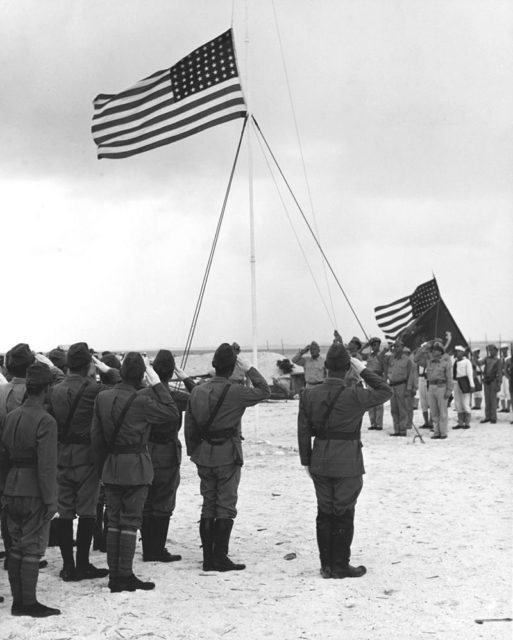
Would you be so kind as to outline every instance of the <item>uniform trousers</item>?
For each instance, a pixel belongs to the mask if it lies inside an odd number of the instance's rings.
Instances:
[[[418,381],[418,388],[420,407],[423,412],[427,412],[429,409],[428,395],[427,382],[426,378],[422,376],[419,376]]]
[[[208,467],[197,465],[197,469],[200,480],[200,492],[203,498],[201,517],[206,518],[232,519],[236,517],[237,513],[236,507],[238,496],[238,488],[241,476],[241,465],[233,463],[216,467]]]
[[[393,420],[394,433],[406,434],[406,425],[408,416],[407,399],[405,395],[406,387],[406,382],[392,387],[393,394],[390,401],[391,403],[391,413]]]
[[[50,519],[47,514],[46,507],[39,497],[17,496],[3,496],[3,501],[9,534],[13,540],[9,552],[20,556],[31,555],[40,557],[44,555],[48,544],[50,525]]]
[[[135,531],[141,527],[142,521],[143,507],[148,493],[149,485],[123,485],[105,484],[106,507],[109,529],[122,529]]]
[[[497,398],[498,384],[496,380],[494,380],[490,383],[484,382],[483,387],[484,392],[485,412],[485,419],[497,421]]]
[[[428,394],[429,404],[433,425],[434,435],[447,436],[448,428],[448,401],[445,396],[446,390],[446,384],[442,385],[430,385]]]
[[[73,467],[59,467],[57,475],[58,487],[58,511],[61,518],[70,519],[74,519],[77,514],[80,517],[88,517],[95,518],[100,486],[100,481],[97,468],[92,464]]]
[[[323,476],[315,473],[311,473],[316,493],[318,510],[325,514],[337,516],[342,516],[347,510],[354,509],[359,495],[363,486],[363,476],[361,475],[350,477],[333,477]]]
[[[180,483],[180,472],[181,450],[176,448],[175,442],[163,444],[155,443],[149,443],[149,449],[152,460],[154,475],[153,481],[149,489],[143,512],[145,516],[168,517],[172,515],[176,505],[176,496],[178,487]]]
[[[371,426],[380,429],[384,428],[383,427],[384,404],[380,404],[369,409],[368,412],[371,424]]]

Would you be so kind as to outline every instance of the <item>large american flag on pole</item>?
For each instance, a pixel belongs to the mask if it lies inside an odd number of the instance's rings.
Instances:
[[[378,326],[380,327],[388,340],[395,340],[400,333],[413,321],[419,317],[441,300],[439,289],[435,278],[418,286],[411,295],[403,297],[388,304],[375,307],[375,315]]]
[[[140,81],[130,88],[117,94],[100,94],[95,98],[92,131],[94,140],[98,147],[98,158],[124,158],[166,145],[227,121],[245,116],[247,111],[240,83],[233,43],[232,29],[198,48],[170,68],[159,71]]]

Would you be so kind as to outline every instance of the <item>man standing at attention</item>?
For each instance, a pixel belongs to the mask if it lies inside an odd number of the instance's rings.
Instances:
[[[372,337],[369,341],[370,351],[366,359],[367,371],[370,371],[374,373],[384,380],[386,380],[387,374],[387,361],[384,352],[380,350],[381,344],[381,340],[377,337]],[[383,423],[384,405],[380,404],[371,407],[368,412],[371,424],[368,430],[383,430]]]
[[[61,614],[59,609],[48,607],[38,602],[36,594],[40,560],[44,554],[48,543],[50,522],[57,509],[57,424],[44,408],[52,376],[49,366],[38,362],[29,366],[26,372],[26,401],[7,415],[2,440],[0,463],[1,474],[0,483],[4,485],[3,503],[11,541],[7,563],[8,575],[13,599],[11,613],[16,616],[45,617]]]
[[[483,423],[491,422],[494,425],[497,421],[497,394],[501,384],[502,376],[501,365],[500,360],[497,356],[498,352],[497,348],[494,344],[487,345],[487,356],[478,362],[483,368],[483,381],[485,409],[485,418],[479,422]]]
[[[386,402],[392,395],[392,390],[380,376],[367,369],[364,362],[350,356],[342,343],[335,343],[330,346],[326,359],[328,375],[324,383],[311,389],[306,389],[300,398],[298,421],[298,441],[301,464],[306,468],[314,483],[318,509],[316,523],[317,540],[323,578],[355,578],[363,576],[366,572],[365,566],[354,567],[349,564],[354,530],[355,505],[363,485],[364,468],[360,436],[363,415],[372,407]],[[346,386],[345,377],[350,368],[363,379],[369,388],[354,385]],[[311,437],[315,438],[312,448]]]
[[[203,498],[200,525],[200,534],[203,550],[203,571],[228,571],[245,569],[245,565],[232,562],[228,555],[230,535],[237,512],[236,507],[243,460],[241,436],[241,419],[246,409],[270,397],[270,389],[264,377],[246,360],[236,355],[232,345],[224,343],[217,348],[212,362],[216,375],[205,383],[197,386],[192,390],[185,418],[185,434],[187,453],[196,465],[200,481],[200,491]],[[251,382],[253,387],[243,386],[229,381],[237,361]]]
[[[394,344],[393,349],[393,357],[389,359],[388,380],[393,392],[391,400],[391,413],[393,420],[393,426],[394,430],[391,436],[407,436],[408,406],[408,397],[415,395],[415,374],[413,362],[404,352],[404,346],[401,340],[397,340]]]
[[[459,422],[452,429],[469,429],[471,418],[471,406],[470,401],[471,395],[474,390],[474,377],[472,364],[465,354],[465,347],[461,346],[455,346],[455,355],[456,359],[453,364],[453,378],[455,382],[454,389],[454,400]]]
[[[326,374],[325,363],[324,357],[320,355],[320,349],[319,345],[316,341],[312,341],[311,343],[298,351],[297,354],[292,357],[292,362],[301,366],[304,368],[304,372],[306,388],[310,388],[323,382]],[[309,352],[309,356],[304,355]]]

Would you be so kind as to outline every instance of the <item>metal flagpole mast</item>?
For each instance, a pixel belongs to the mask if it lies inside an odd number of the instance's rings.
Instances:
[[[253,170],[252,138],[250,128],[248,128],[247,136],[248,164],[248,185],[249,207],[250,247],[251,301],[252,343],[252,350],[253,364],[258,368],[258,348],[257,325],[256,273],[256,251],[255,234],[254,211]],[[245,6],[245,20],[246,24],[245,43],[245,65],[246,69],[245,88],[245,92],[248,105],[248,115],[250,115],[249,74],[249,32],[248,5],[246,1]]]
[[[251,289],[251,311],[252,333],[252,363],[258,369],[258,348],[257,325],[256,271],[256,245],[255,240],[254,207],[253,172],[253,165],[252,142],[250,128],[248,128],[247,142],[248,156],[248,184],[249,206],[250,246],[250,267]],[[246,89],[247,111],[249,116],[251,112],[251,105],[249,87],[249,31],[248,4],[246,0],[245,5],[245,56],[246,78],[245,77]],[[255,405],[254,411],[255,421],[255,428],[254,432],[255,438],[258,434],[259,428],[259,414],[258,405]]]

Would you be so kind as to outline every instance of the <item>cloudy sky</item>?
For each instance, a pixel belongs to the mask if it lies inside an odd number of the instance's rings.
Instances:
[[[117,93],[157,70],[165,68],[233,25],[240,70],[248,103],[310,221],[358,319],[331,276],[325,277],[319,253],[275,171],[271,173],[253,133],[249,144],[253,164],[256,259],[257,336],[261,346],[329,340],[335,325],[344,337],[378,333],[372,307],[411,293],[417,285],[436,275],[442,295],[465,336],[474,341],[513,339],[512,183],[513,135],[513,5],[510,1],[476,0],[234,0],[3,0],[0,27],[1,53],[0,184],[2,203],[1,239],[3,263],[0,352],[21,341],[42,350],[84,339],[97,349],[181,347],[185,344],[243,121],[234,121],[157,150],[124,160],[98,160],[91,134],[92,101],[98,93]],[[237,170],[193,345],[199,347],[232,340],[252,344],[250,265],[248,148],[244,148]]]

